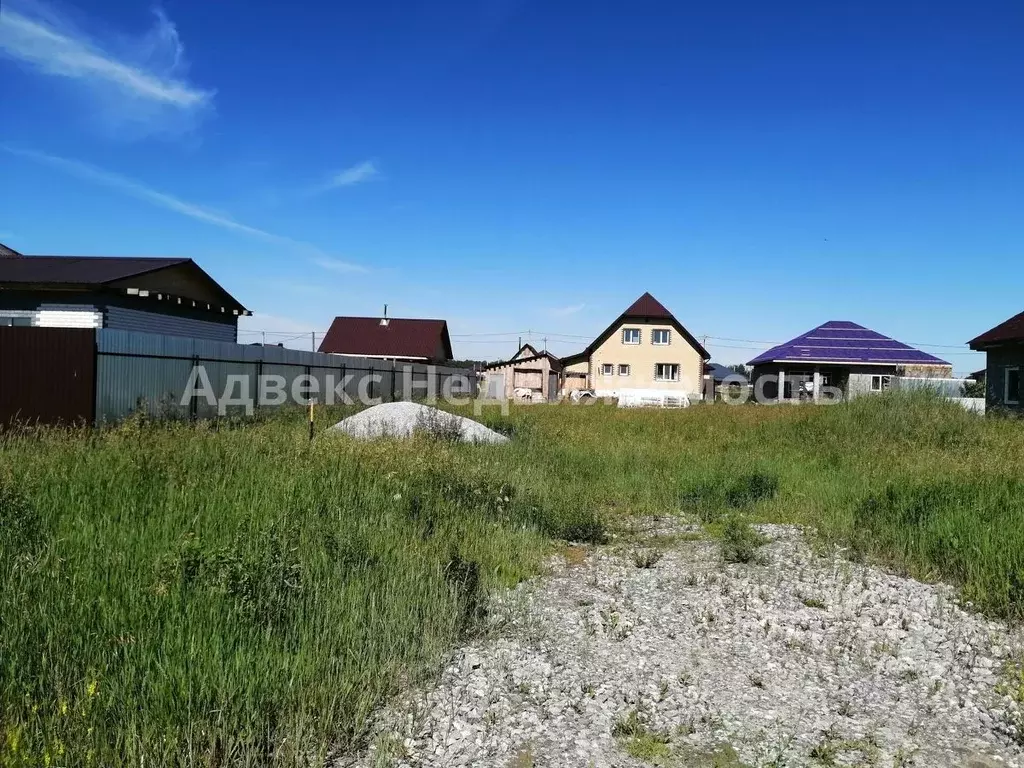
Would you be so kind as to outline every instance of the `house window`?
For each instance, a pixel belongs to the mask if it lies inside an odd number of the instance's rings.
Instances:
[[[623,344],[638,345],[641,343],[641,332],[639,328],[624,328],[622,332],[622,340]]]
[[[614,370],[614,364],[606,363],[601,365],[600,371],[602,376],[613,376],[615,371]]]
[[[32,319],[29,317],[11,317],[0,317],[0,326],[15,327],[32,327]]]
[[[885,375],[873,375],[871,378],[871,391],[888,391],[890,388],[891,376]]]
[[[630,376],[630,365],[626,364],[618,364],[618,376]]]
[[[656,329],[652,331],[652,345],[669,345],[671,332],[667,329]]]
[[[660,381],[679,381],[679,364],[659,363],[655,365],[655,380]]]
[[[1020,397],[1020,367],[1005,368],[1004,375],[1004,404],[1019,405]]]

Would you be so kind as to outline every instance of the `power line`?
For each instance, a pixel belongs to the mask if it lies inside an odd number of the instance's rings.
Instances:
[[[547,338],[549,342],[567,344],[582,340],[592,341],[596,337],[591,335],[569,334],[536,330],[524,331],[464,333],[460,334],[450,334],[451,338],[462,343],[514,343],[519,337],[540,338]],[[728,337],[720,337],[712,335],[700,335],[710,341],[710,346],[740,349],[760,349],[778,345],[786,342]],[[285,331],[238,329],[238,335],[263,336],[288,336],[285,341],[306,337],[306,332],[298,334],[293,330]],[[955,345],[925,342],[907,342],[909,346],[953,350],[959,350],[947,354],[979,354],[975,352],[964,350],[964,344]],[[309,331],[317,336],[324,336],[327,332]],[[739,345],[725,344],[719,342],[738,342]],[[757,346],[740,346],[740,345],[759,345]]]

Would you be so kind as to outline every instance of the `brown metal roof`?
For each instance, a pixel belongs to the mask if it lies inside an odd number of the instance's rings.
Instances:
[[[653,297],[649,292],[646,292],[624,312],[624,316],[641,317],[660,318],[673,319],[672,313]]]
[[[967,344],[973,349],[978,349],[993,344],[1004,342],[1024,340],[1024,312],[1022,312],[971,340]]]
[[[348,317],[340,316],[335,318],[319,348],[319,352],[326,353],[411,358],[425,358],[431,361],[442,361],[438,356],[438,348],[443,349],[443,360],[453,359],[452,348],[446,320],[434,319],[388,318],[386,325],[382,325],[380,317]]]

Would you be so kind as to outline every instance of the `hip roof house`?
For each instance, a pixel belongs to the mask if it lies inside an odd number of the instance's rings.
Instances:
[[[334,319],[319,348],[322,353],[423,363],[443,363],[453,358],[451,342],[446,321],[439,319],[425,319],[374,317],[351,317],[339,316]]]
[[[0,325],[85,328],[109,328],[232,342],[237,341],[237,317],[252,314],[191,259],[165,258],[47,256],[26,256],[4,247],[0,252]]]
[[[753,369],[752,379],[756,391],[771,399],[797,399],[808,396],[817,397],[823,386],[837,387],[847,396],[888,390],[892,377],[899,374],[933,378],[950,377],[953,367],[946,361],[860,325],[847,321],[829,321],[785,343],[769,349],[749,362]]]

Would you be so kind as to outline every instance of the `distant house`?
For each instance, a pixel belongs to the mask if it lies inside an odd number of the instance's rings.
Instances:
[[[529,391],[534,399],[552,400],[556,398],[559,390],[559,375],[562,370],[561,360],[547,351],[538,352],[531,344],[524,344],[510,360],[490,364],[484,368],[487,384],[487,392],[489,397],[512,399],[518,392]]]
[[[924,378],[940,378],[952,376],[952,367],[948,362],[852,322],[846,321],[830,321],[790,341],[766,351],[749,362],[753,368],[752,379],[756,394],[761,393],[769,399],[798,399],[818,396],[823,386],[838,387],[847,397],[889,390],[893,377],[899,375]]]
[[[744,385],[749,383],[749,379],[745,374],[737,372],[732,368],[721,364],[710,362],[705,365],[705,377],[709,378],[714,382],[716,386],[721,386],[727,377],[733,383]]]
[[[335,318],[319,348],[321,353],[429,364],[442,364],[454,358],[446,320],[378,317],[350,317],[340,316]]]
[[[0,242],[0,257],[15,257],[23,255]]]
[[[587,389],[594,391],[599,397],[648,397],[684,395],[699,400],[703,382],[704,364],[711,356],[674,315],[649,293],[645,293],[621,314],[582,352],[561,359],[564,390]]]
[[[983,373],[986,384],[986,404],[988,408],[1006,409],[1018,411],[1023,410],[1021,384],[1021,371],[1024,367],[1024,311],[980,335],[968,342],[970,349],[986,352],[986,368]]]
[[[721,364],[710,362],[705,365],[704,373],[705,383],[704,392],[705,396],[710,397],[715,393],[721,391],[723,387],[741,387],[745,388],[749,386],[749,379],[745,374],[737,372],[732,368]]]
[[[230,342],[236,342],[238,317],[252,314],[191,259],[51,256],[23,256],[6,247],[0,254],[0,326],[21,326],[118,329]]]

